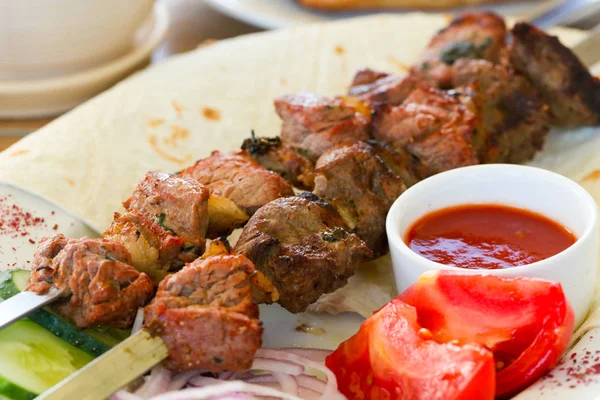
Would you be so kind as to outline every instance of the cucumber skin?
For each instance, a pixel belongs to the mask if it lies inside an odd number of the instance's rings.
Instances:
[[[112,348],[107,345],[99,341],[87,334],[70,325],[65,321],[54,315],[42,309],[34,312],[28,316],[29,319],[42,327],[61,339],[95,357],[99,356]]]
[[[17,385],[12,383],[0,376],[0,397],[4,397],[11,400],[33,400],[37,395],[26,390]]]
[[[50,332],[59,338],[67,342],[93,356],[96,357],[108,351],[111,347],[99,340],[79,330],[57,316],[43,309],[39,309],[28,315],[28,319],[34,322]],[[29,275],[30,272],[25,270],[0,271],[0,298],[7,299],[17,294],[21,291],[13,281],[13,274],[25,274]]]

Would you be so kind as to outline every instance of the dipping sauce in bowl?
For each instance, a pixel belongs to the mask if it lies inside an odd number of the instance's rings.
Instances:
[[[554,221],[540,214],[526,210],[502,205],[488,204],[471,204],[445,208],[427,214],[415,222],[406,234],[405,241],[411,250],[432,261],[451,266],[470,269],[504,269],[529,264],[546,259],[563,251],[575,243],[577,239],[572,232]]]
[[[528,277],[560,282],[568,300],[575,312],[577,326],[584,321],[596,292],[596,281],[600,256],[600,218],[596,202],[586,190],[575,182],[565,177],[546,170],[520,165],[488,164],[460,168],[436,174],[413,185],[397,198],[387,215],[386,229],[397,290],[401,293],[418,280],[425,272],[433,270],[449,270],[466,274],[491,274],[504,277]],[[422,220],[442,218],[447,213],[452,219],[453,228],[460,228],[462,234],[471,231],[481,238],[500,236],[504,238],[524,234],[532,242],[526,245],[516,239],[508,244],[519,244],[520,249],[544,259],[508,268],[482,269],[465,268],[431,260],[414,251],[407,240],[414,229],[416,233],[424,232],[417,228]],[[475,212],[474,205],[500,205],[502,215],[487,222],[478,217],[473,218],[476,222],[466,226],[469,216],[451,215],[455,211]],[[521,223],[517,230],[499,231],[491,222],[500,220],[501,224],[520,216],[526,219],[525,225]],[[559,231],[558,237],[571,236],[566,244],[548,246],[548,237],[555,237],[555,230]],[[551,249],[550,253],[540,253],[531,245]],[[523,227],[533,225],[535,230],[528,232],[519,232]],[[551,223],[537,226],[540,219]],[[516,216],[509,208],[517,209]],[[489,216],[490,209],[482,211]]]

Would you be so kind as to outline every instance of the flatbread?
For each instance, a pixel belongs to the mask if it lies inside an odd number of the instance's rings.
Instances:
[[[213,149],[236,150],[253,128],[259,136],[279,135],[280,122],[273,109],[272,100],[279,95],[307,91],[328,95],[337,95],[345,93],[353,75],[359,68],[368,67],[393,73],[405,73],[410,65],[415,62],[434,33],[447,24],[445,15],[411,14],[373,16],[250,35],[217,43],[177,57],[139,73],[20,141],[0,155],[0,179],[42,195],[87,220],[100,232],[105,229],[137,183],[148,170],[175,172],[191,164],[196,159],[208,156]],[[539,154],[534,163],[583,182],[596,198],[600,199],[600,161],[596,149],[600,149],[600,136],[594,131],[552,135],[544,152]],[[377,274],[362,269],[345,288],[322,299],[314,308],[320,311],[354,311],[366,316],[392,298],[396,294],[389,257],[375,261]],[[583,36],[579,31],[558,30],[565,44],[573,44]]]

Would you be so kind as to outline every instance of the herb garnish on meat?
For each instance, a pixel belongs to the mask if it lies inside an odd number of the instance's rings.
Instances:
[[[485,51],[491,46],[492,42],[491,38],[487,37],[482,44],[478,46],[471,42],[465,41],[460,41],[448,43],[441,51],[440,56],[441,61],[448,65],[451,65],[460,58],[466,58],[477,59],[482,58]]]
[[[251,156],[263,155],[269,152],[272,147],[279,147],[282,143],[280,137],[271,137],[273,138],[262,137],[256,138],[254,130],[251,130],[251,137],[243,141],[241,148],[243,150],[248,150]]]
[[[166,215],[165,213],[162,213],[155,215],[155,222],[166,231],[170,232],[171,233],[176,236],[177,236],[175,232],[170,228],[165,225],[164,222]]]
[[[322,239],[327,242],[337,242],[343,239],[347,234],[346,230],[344,228],[340,227],[334,227],[333,229],[328,232],[323,232],[321,235]]]

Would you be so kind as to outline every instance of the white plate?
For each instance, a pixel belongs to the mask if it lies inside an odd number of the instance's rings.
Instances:
[[[296,0],[205,0],[206,3],[231,17],[261,28],[270,29],[284,28],[307,23],[320,22],[369,14],[369,11],[351,12],[321,12],[308,9],[299,5]],[[519,16],[528,18],[540,14],[560,2],[555,0],[545,1],[522,1],[503,4],[492,4],[474,8],[478,9],[489,9],[507,16]],[[452,12],[464,11],[464,8],[457,8],[447,11]],[[406,12],[415,10],[399,10],[398,13]],[[385,10],[387,14],[394,10]]]
[[[53,78],[22,81],[0,81],[0,118],[35,118],[53,116],[71,109],[103,91],[122,79],[148,61],[152,52],[158,45],[166,34],[169,22],[168,13],[165,5],[159,2],[154,7],[152,16],[145,22],[136,34],[133,50],[121,57],[95,68],[85,71]]]
[[[74,216],[60,207],[34,194],[9,184],[0,182],[0,218],[3,223],[0,227],[0,271],[10,269],[29,269],[32,261],[37,242],[45,236],[51,236],[61,233],[68,237],[80,237],[84,236],[95,237],[100,236],[89,225],[79,218]],[[28,218],[23,218],[23,214],[29,214]]]

